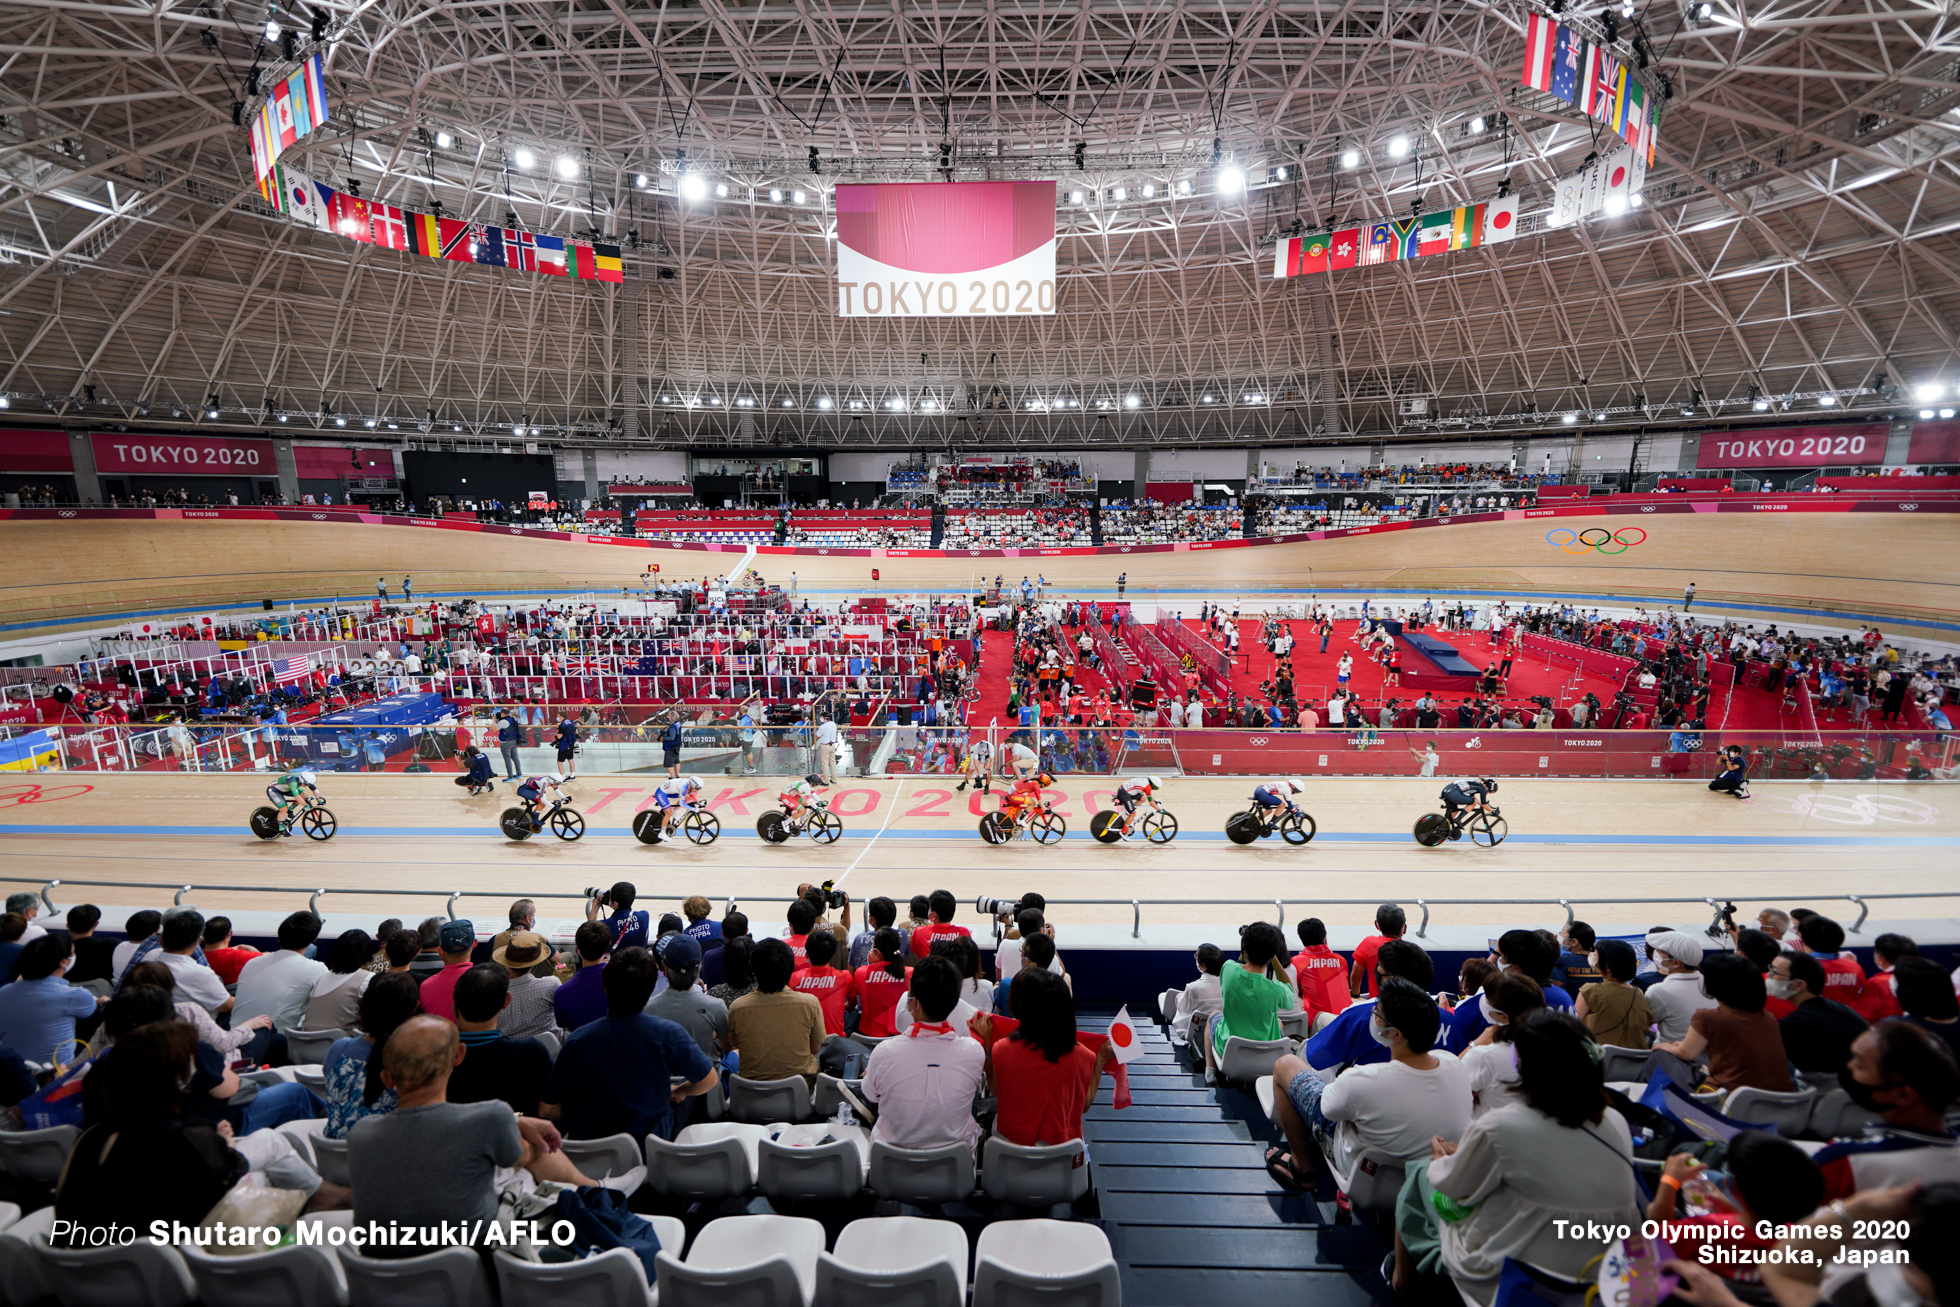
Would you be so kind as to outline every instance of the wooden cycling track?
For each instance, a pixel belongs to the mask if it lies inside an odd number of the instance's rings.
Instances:
[[[1129,899],[1175,899],[1192,907],[1148,909],[1147,921],[1245,922],[1283,901],[1289,922],[1314,912],[1346,933],[1370,920],[1373,901],[1424,897],[1532,900],[1537,908],[1435,907],[1437,926],[1563,921],[1556,899],[1573,899],[1582,919],[1636,928],[1659,921],[1707,924],[1704,895],[1730,895],[1751,917],[1760,906],[1812,905],[1852,922],[1856,908],[1825,896],[1951,891],[1960,834],[1960,789],[1942,784],[1763,783],[1742,803],[1690,782],[1504,780],[1500,795],[1512,837],[1495,850],[1462,842],[1424,850],[1409,835],[1414,818],[1437,805],[1435,779],[1315,779],[1305,799],[1321,830],[1309,846],[1231,845],[1221,836],[1226,817],[1245,805],[1251,780],[1174,778],[1166,795],[1184,830],[1173,846],[1099,846],[1085,834],[1089,812],[1108,805],[1108,779],[1065,776],[1050,797],[1070,823],[1063,843],[985,846],[976,833],[977,814],[992,805],[938,777],[843,781],[833,794],[847,834],[833,846],[763,844],[753,823],[777,790],[772,778],[705,777],[708,799],[725,826],[715,846],[641,845],[630,836],[630,819],[649,799],[654,777],[591,775],[574,783],[589,833],[575,844],[544,836],[513,845],[494,829],[509,792],[471,799],[445,775],[325,775],[321,783],[341,826],[332,842],[257,841],[244,819],[264,798],[261,776],[158,773],[0,777],[0,862],[8,892],[62,879],[57,901],[129,905],[164,901],[165,894],[89,888],[91,882],[194,883],[205,911],[293,910],[325,886],[324,910],[409,918],[442,911],[451,892],[464,891],[459,913],[498,921],[511,897],[555,895],[544,915],[569,916],[584,886],[631,879],[649,905],[672,911],[686,894],[733,897],[771,923],[799,883],[835,878],[857,898],[952,889],[963,902],[1037,889],[1053,899],[1117,900],[1117,905],[1067,907],[1068,922],[1130,923]],[[1951,900],[1927,897],[1873,904],[1873,921],[1956,917]],[[1634,906],[1625,900],[1673,897],[1680,906]],[[231,886],[278,887],[276,892],[226,890]]]
[[[843,557],[810,551],[760,557],[757,565],[771,581],[797,571],[801,592],[838,596],[875,590],[959,591],[980,577],[1045,573],[1054,588],[1072,595],[1112,597],[1117,573],[1127,571],[1130,596],[1196,607],[1200,597],[1245,596],[1255,612],[1262,597],[1350,592],[1589,597],[1675,604],[1688,581],[1698,583],[1697,612],[1729,612],[1759,624],[1796,618],[1948,638],[1960,627],[1960,585],[1949,562],[1960,548],[1960,514],[1763,512],[1484,522],[1228,550],[1042,557]],[[370,524],[290,521],[81,519],[0,521],[0,546],[12,562],[0,584],[0,626],[99,626],[132,612],[196,611],[218,605],[371,597],[378,574],[395,590],[406,571],[421,593],[575,592],[633,586],[651,562],[669,579],[727,571],[741,555]],[[1546,540],[1548,529],[1592,524],[1641,526],[1647,540],[1624,553],[1572,555]]]

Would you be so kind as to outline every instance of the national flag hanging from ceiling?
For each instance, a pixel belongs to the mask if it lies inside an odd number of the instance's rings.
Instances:
[[[1554,43],[1558,26],[1551,18],[1533,13],[1527,15],[1525,61],[1521,79],[1524,86],[1549,93],[1552,86]]]
[[[282,152],[324,124],[330,116],[319,52],[309,55],[295,72],[283,79],[269,82],[258,112],[246,123],[255,175],[263,194],[269,196],[270,186],[266,180]]]
[[[567,276],[566,242],[559,237],[540,235],[535,238],[537,271],[546,275]]]
[[[1387,219],[1356,228],[1282,239],[1276,244],[1272,275],[1276,279],[1422,257],[1509,240],[1516,236],[1520,213],[1519,198],[1507,195],[1491,201],[1441,210],[1417,218]],[[1633,171],[1630,185],[1636,190],[1645,172]]]

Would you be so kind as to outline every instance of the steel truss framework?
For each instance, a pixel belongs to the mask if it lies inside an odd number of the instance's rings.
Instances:
[[[559,233],[610,233],[627,244],[628,281],[609,287],[421,259],[295,228],[259,203],[234,111],[250,68],[281,64],[262,2],[0,2],[0,379],[14,412],[92,422],[339,429],[331,420],[478,439],[517,427],[577,443],[804,444],[1267,442],[1529,428],[1576,411],[1589,428],[1708,412],[1744,418],[1917,405],[1900,388],[1960,383],[1960,17],[1939,0],[1716,0],[1706,19],[1669,0],[1646,0],[1618,29],[1672,89],[1641,208],[1555,232],[1540,227],[1552,180],[1601,144],[1571,108],[1517,86],[1525,8],[1515,1],[1427,0],[1397,9],[1331,0],[1228,0],[1214,7],[996,0],[862,8],[771,0],[582,0],[577,4],[332,0],[326,41],[334,121],[288,156],[318,176],[400,206]],[[1049,317],[889,321],[834,316],[829,194],[838,179],[1055,177],[1061,185],[1059,313]],[[1503,180],[1526,198],[1524,235],[1495,247],[1313,278],[1270,279],[1276,235],[1491,198]],[[683,204],[675,184],[690,169],[727,193]],[[1249,188],[1223,194],[1224,168],[1242,169]]]

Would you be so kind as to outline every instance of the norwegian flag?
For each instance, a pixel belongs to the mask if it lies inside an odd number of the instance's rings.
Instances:
[[[289,657],[272,660],[272,668],[276,684],[283,685],[296,683],[305,679],[310,674],[310,661],[305,657]]]

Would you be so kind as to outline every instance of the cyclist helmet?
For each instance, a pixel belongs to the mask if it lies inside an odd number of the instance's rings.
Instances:
[[[1053,775],[1048,773],[1043,773],[1036,778],[1039,785],[1043,787],[1048,787],[1055,784],[1055,779]]]
[[[1306,787],[1305,778],[1292,778],[1287,783],[1295,793],[1303,793]]]
[[[1142,782],[1154,790],[1165,788],[1165,781],[1161,776],[1152,774],[1141,778]]]
[[[310,786],[315,785],[317,781],[317,773],[311,768],[301,770],[295,773],[298,779],[303,783]]]
[[[1487,793],[1496,793],[1498,790],[1498,783],[1495,778],[1487,777],[1480,777],[1478,782],[1485,787]]]
[[[553,772],[544,774],[542,779],[549,784],[554,785],[558,785],[563,784],[566,778],[560,773]]]
[[[701,783],[697,777],[690,776],[684,778],[683,789],[684,792],[697,790],[701,788]]]
[[[826,784],[820,774],[814,773],[810,773],[803,778],[804,782],[812,786],[821,786]]]

